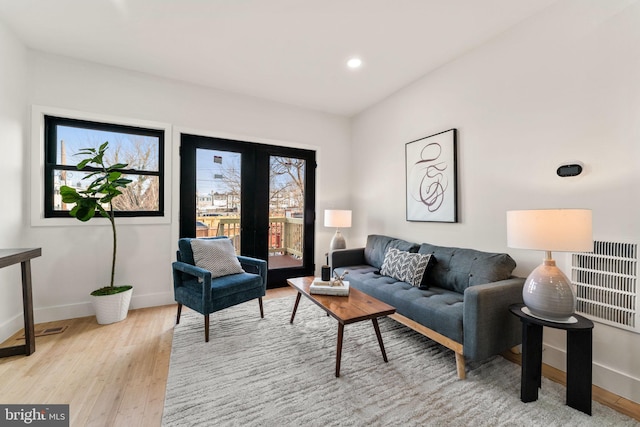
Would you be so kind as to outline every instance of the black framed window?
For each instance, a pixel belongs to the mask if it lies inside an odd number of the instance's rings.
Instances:
[[[124,163],[128,164],[123,176],[132,180],[121,196],[117,197],[113,203],[116,216],[127,217],[164,216],[164,130],[152,129],[116,124],[57,117],[45,115],[44,124],[45,190],[44,194],[45,218],[62,217],[70,217],[68,213],[72,206],[68,206],[61,201],[60,186],[65,185],[82,189],[86,184],[82,178],[97,169],[87,166],[81,171],[77,170],[76,165],[81,159],[76,153],[83,148],[98,147],[105,142],[109,142],[105,164]]]

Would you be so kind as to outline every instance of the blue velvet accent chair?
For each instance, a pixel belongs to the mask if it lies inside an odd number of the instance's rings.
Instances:
[[[209,314],[248,301],[258,298],[261,318],[264,318],[262,298],[266,293],[267,273],[267,261],[244,256],[236,256],[245,272],[221,277],[213,278],[210,271],[196,266],[191,245],[192,238],[180,238],[178,244],[177,261],[172,264],[174,287],[174,297],[178,305],[176,324],[179,324],[183,304],[184,305],[204,315],[205,341],[209,342]],[[218,239],[227,237],[213,237],[212,239]]]

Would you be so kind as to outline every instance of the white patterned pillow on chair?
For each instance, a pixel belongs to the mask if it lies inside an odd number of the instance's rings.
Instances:
[[[222,239],[192,239],[191,243],[195,264],[198,267],[203,268],[211,272],[212,278],[220,277],[244,272],[235,252],[233,245],[230,239],[224,238]]]
[[[431,258],[430,254],[411,253],[393,248],[389,248],[386,253],[381,269],[380,274],[392,277],[398,280],[406,282],[417,287],[421,286],[422,279]]]

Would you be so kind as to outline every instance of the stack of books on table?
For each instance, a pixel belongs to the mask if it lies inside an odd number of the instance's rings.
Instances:
[[[310,287],[310,294],[317,294],[337,296],[349,296],[349,281],[343,281],[341,285],[335,285],[333,281],[323,281],[319,278],[315,278],[313,282]]]

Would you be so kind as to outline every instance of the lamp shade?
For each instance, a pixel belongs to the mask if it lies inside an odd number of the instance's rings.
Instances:
[[[352,210],[325,210],[324,213],[324,227],[346,228],[351,227]]]
[[[572,323],[576,319],[572,316],[576,308],[576,294],[570,281],[556,265],[556,261],[551,258],[551,251],[593,251],[592,228],[592,211],[584,209],[547,209],[545,210],[520,210],[507,212],[507,239],[509,247],[525,249],[542,250],[546,252],[543,263],[531,272],[525,282],[523,289],[524,313],[550,321]]]
[[[573,252],[589,251],[593,250],[592,226],[592,211],[587,209],[544,209],[540,210],[515,210],[507,212],[507,246],[514,248],[540,250],[548,251]]]

